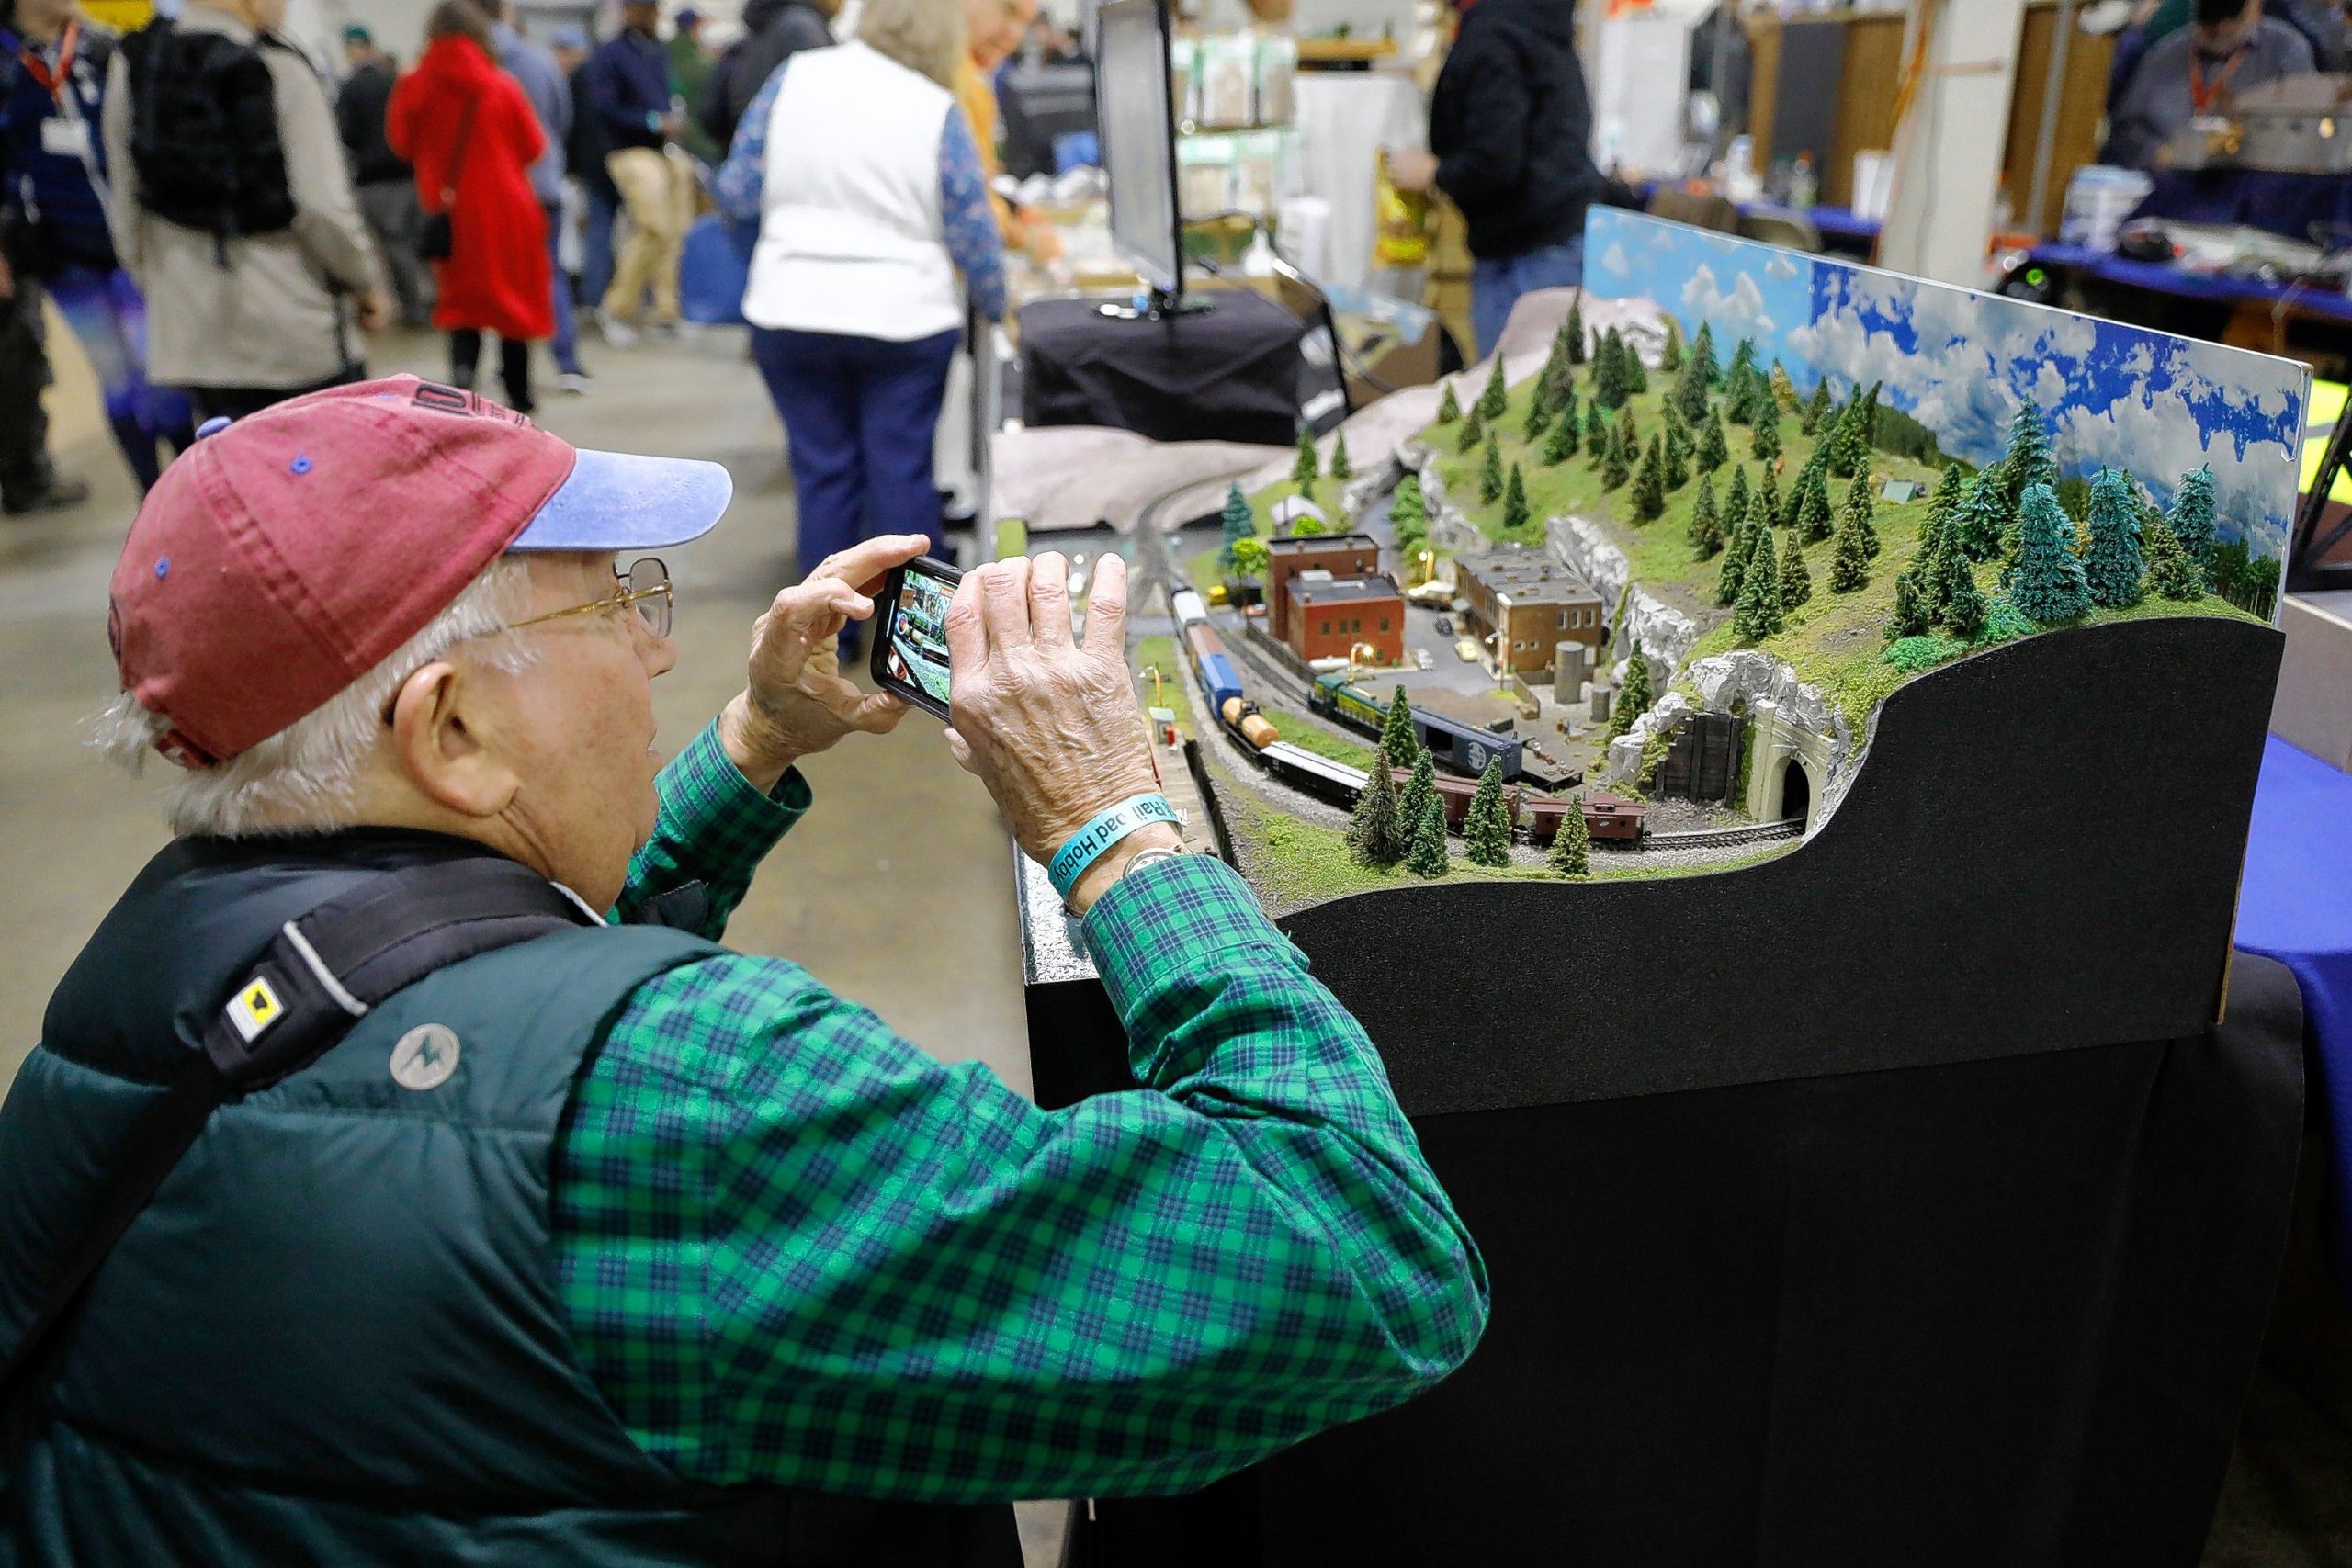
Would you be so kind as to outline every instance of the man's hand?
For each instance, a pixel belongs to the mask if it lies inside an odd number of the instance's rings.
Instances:
[[[1439,161],[1428,152],[1416,149],[1390,149],[1383,153],[1390,183],[1401,192],[1426,192],[1434,185]]]
[[[1127,586],[1125,561],[1112,553],[1098,558],[1083,645],[1072,641],[1066,558],[1050,550],[1030,560],[1017,558],[983,567],[964,578],[945,616],[952,672],[950,743],[958,761],[984,782],[1024,852],[1043,863],[1101,810],[1158,787],[1144,718],[1125,669],[1123,640]],[[1172,829],[1137,831],[1107,853],[1070,896],[1071,908],[1081,912],[1132,852],[1154,842],[1174,843]]]
[[[1063,257],[1065,249],[1057,229],[1041,214],[1023,210],[1019,217],[1023,248],[1031,262],[1041,267]]]
[[[355,299],[356,321],[362,332],[372,333],[383,331],[390,322],[390,310],[385,298],[379,293],[372,290],[359,293]]]
[[[866,620],[875,612],[871,596],[889,570],[922,555],[930,543],[924,535],[899,535],[869,539],[820,563],[801,584],[782,591],[754,625],[746,690],[729,704],[718,723],[722,744],[745,777],[763,791],[769,789],[800,758],[827,750],[850,732],[886,733],[896,727],[908,706],[896,695],[865,694],[839,672],[836,638],[848,620]]]

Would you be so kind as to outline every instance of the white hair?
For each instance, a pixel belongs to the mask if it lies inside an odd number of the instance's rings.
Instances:
[[[236,838],[348,825],[353,785],[381,729],[385,709],[408,676],[469,639],[495,638],[487,660],[495,668],[519,673],[531,660],[522,638],[501,635],[527,600],[527,565],[520,556],[501,555],[441,613],[390,656],[313,711],[230,760],[201,769],[172,768],[164,794],[167,820],[175,834]],[[125,692],[93,724],[93,742],[111,761],[137,773],[172,724]]]

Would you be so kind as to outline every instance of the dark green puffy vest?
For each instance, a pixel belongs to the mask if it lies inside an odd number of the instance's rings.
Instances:
[[[764,1564],[1019,1565],[1011,1510],[876,1503],[764,1487],[713,1488],[684,1482],[635,1444],[579,1364],[557,1289],[548,1200],[553,1155],[570,1090],[610,1020],[642,980],[719,950],[662,927],[621,927],[549,935],[445,968],[377,1007],[311,1067],[220,1111],[116,1247],[67,1329],[60,1364],[0,1467],[0,1568],[174,1563]],[[435,835],[362,830],[275,842],[178,841],[156,856],[102,925],[51,998],[41,1040],[0,1109],[0,1353],[10,1348],[38,1307],[33,1279],[76,1235],[134,1117],[284,923],[381,872],[484,852]],[[403,1089],[389,1069],[400,1036],[426,1022],[447,1025],[460,1042],[455,1074],[428,1090]]]

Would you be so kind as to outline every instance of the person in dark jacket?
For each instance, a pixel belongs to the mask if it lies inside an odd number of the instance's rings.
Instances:
[[[606,340],[623,347],[635,342],[640,312],[650,290],[654,325],[673,329],[680,318],[678,271],[692,197],[690,170],[673,165],[665,152],[682,128],[673,107],[669,55],[658,37],[660,9],[656,0],[627,0],[622,8],[623,29],[599,48],[587,64],[585,109],[595,117],[610,149],[605,164],[631,220],[631,234],[597,310]]]
[[[741,17],[747,33],[729,47],[712,73],[696,108],[696,118],[719,148],[729,148],[749,103],[783,62],[799,50],[824,47],[834,42],[828,23],[840,10],[840,0],[748,0]]]
[[[568,27],[559,29],[553,39],[553,54],[565,73],[573,109],[565,142],[567,177],[578,184],[582,215],[579,265],[572,280],[572,298],[579,305],[594,307],[609,285],[614,266],[612,235],[621,201],[605,164],[610,149],[597,116],[589,108],[588,85],[594,42],[582,28]]]
[[[383,256],[404,326],[414,329],[427,325],[433,306],[432,281],[415,249],[421,219],[411,166],[390,149],[385,133],[386,114],[397,75],[397,61],[376,48],[367,28],[353,25],[344,32],[349,73],[336,97],[336,118],[361,210]]]
[[[1580,284],[1584,214],[1603,183],[1588,150],[1592,115],[1586,82],[1574,47],[1574,0],[1477,0],[1461,10],[1457,34],[1432,96],[1429,152],[1390,152],[1390,177],[1403,189],[1441,188],[1464,213],[1473,261],[1473,322],[1480,354],[1491,351],[1518,297],[1534,289]]]
[[[79,15],[72,0],[18,0],[0,24],[0,299],[25,288],[30,313],[38,315],[40,289],[47,292],[80,343],[99,381],[106,416],[132,475],[143,491],[162,471],[159,445],[176,451],[192,441],[192,415],[184,395],[153,386],[147,375],[145,300],[119,259],[107,224],[104,196],[108,170],[97,133],[104,88],[117,40],[111,30]]]

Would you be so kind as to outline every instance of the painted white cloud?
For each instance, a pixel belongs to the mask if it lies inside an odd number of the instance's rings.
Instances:
[[[1632,264],[1620,242],[1613,239],[1600,258],[1599,265],[1601,269],[1612,276],[1622,277],[1630,276]]]
[[[1785,254],[1775,252],[1765,262],[1766,276],[1783,280],[1792,279],[1799,274],[1800,266],[1795,258]]]
[[[1744,271],[1737,275],[1729,292],[1723,291],[1712,265],[1702,263],[1682,288],[1681,300],[1687,310],[1713,323],[1716,335],[1729,344],[1743,337],[1766,338],[1777,331],[1754,277]]]

